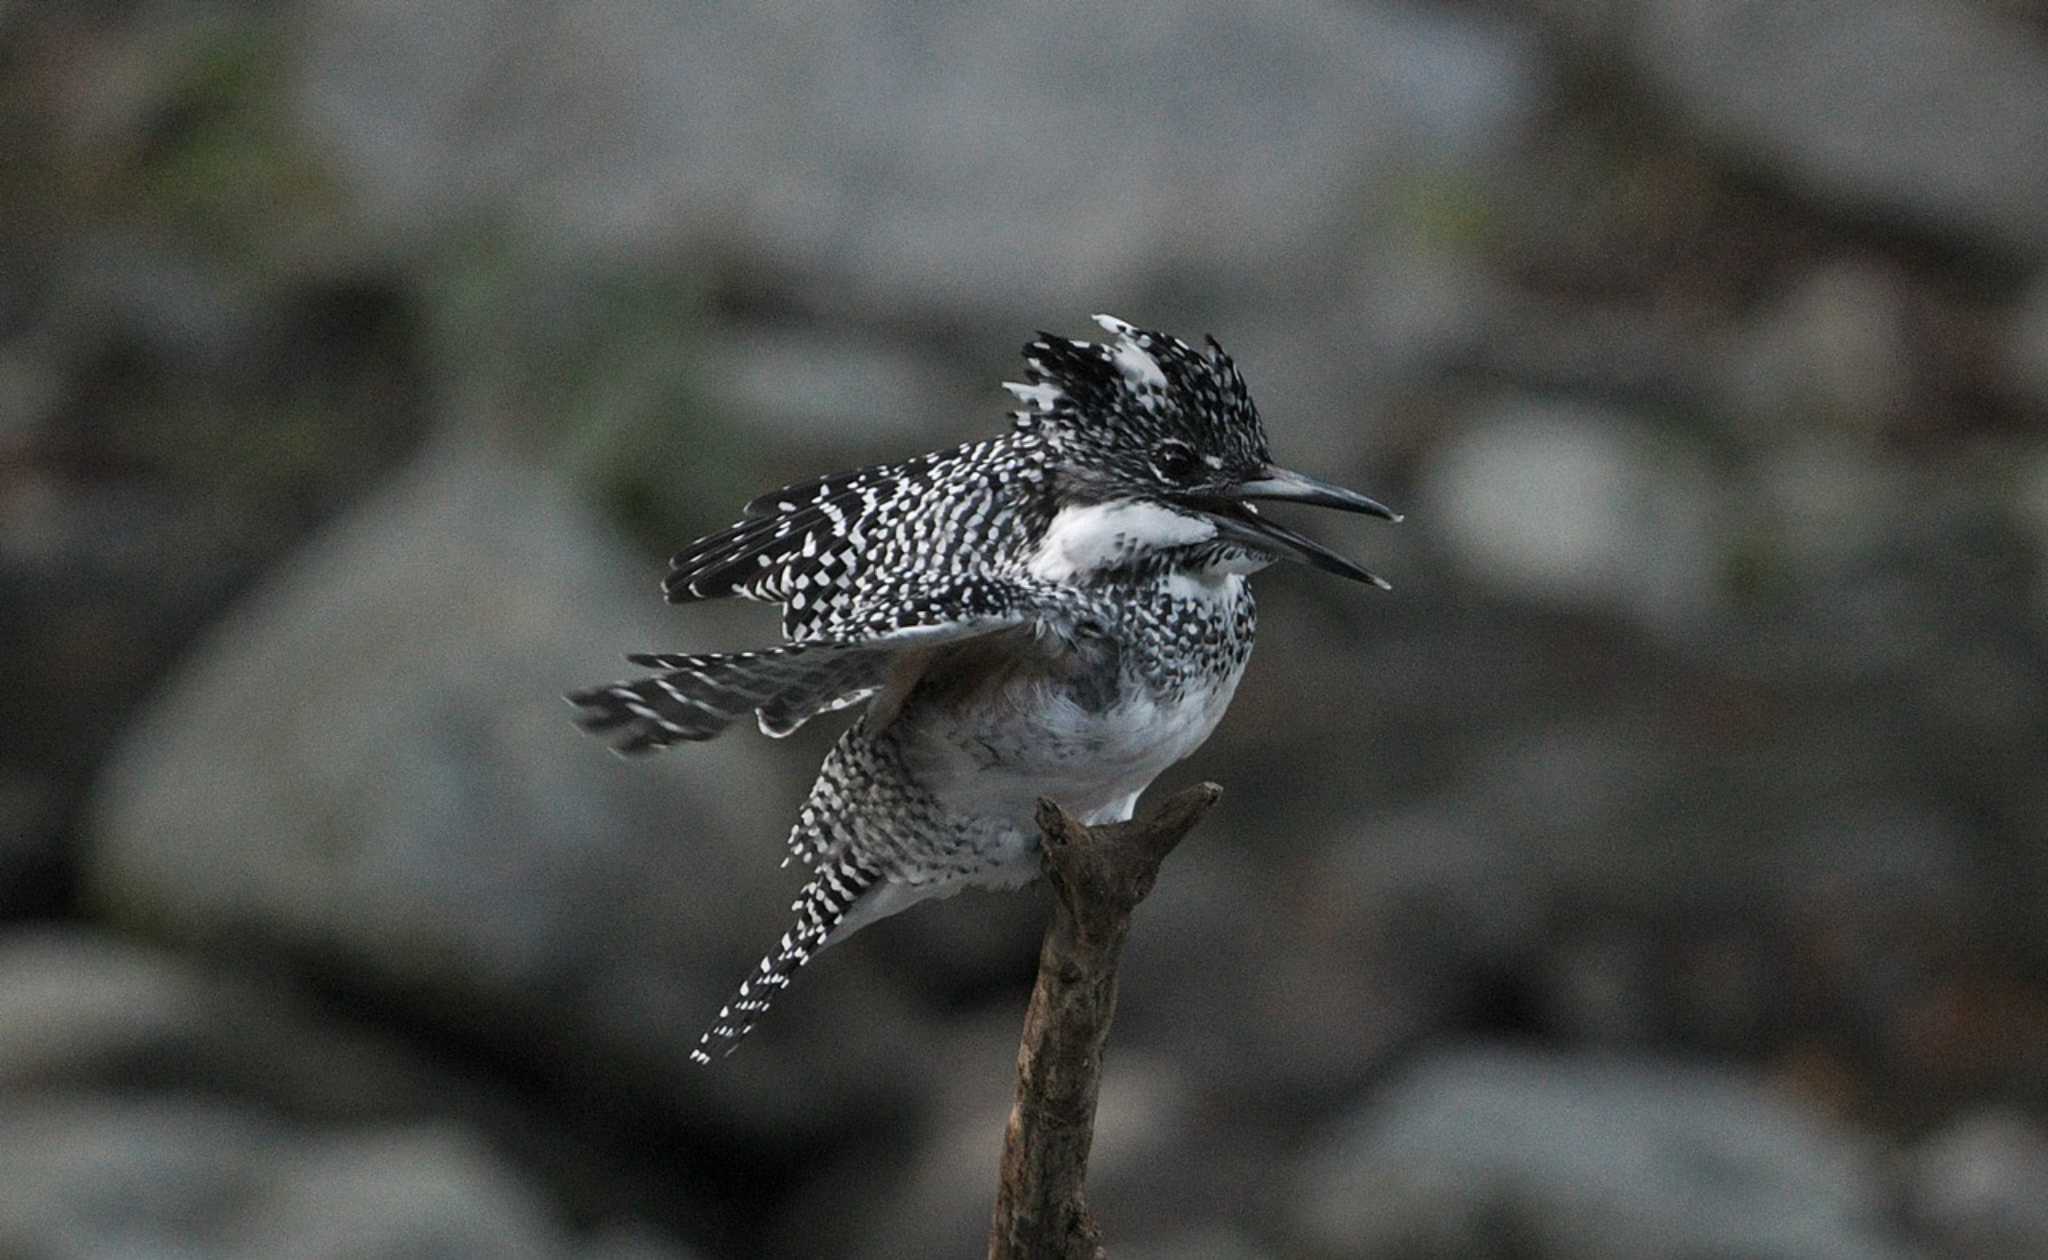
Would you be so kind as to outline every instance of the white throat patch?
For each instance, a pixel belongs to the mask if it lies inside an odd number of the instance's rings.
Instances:
[[[1027,572],[1039,581],[1067,583],[1127,562],[1138,552],[1205,542],[1217,536],[1214,524],[1149,502],[1064,506],[1053,519],[1042,542],[1027,563]]]

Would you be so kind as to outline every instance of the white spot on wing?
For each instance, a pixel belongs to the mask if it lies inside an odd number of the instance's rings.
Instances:
[[[1043,411],[1052,411],[1062,396],[1062,391],[1054,385],[1043,383],[1035,385],[1004,381],[1003,388],[1018,399]]]

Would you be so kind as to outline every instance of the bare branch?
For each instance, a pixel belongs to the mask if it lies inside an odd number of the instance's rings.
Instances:
[[[1094,1260],[1104,1254],[1084,1193],[1104,1048],[1116,1003],[1118,962],[1133,910],[1151,891],[1163,860],[1219,799],[1222,789],[1206,782],[1173,795],[1130,822],[1086,827],[1051,801],[1041,800],[1036,818],[1042,832],[1043,868],[1055,896],[1019,1049],[1017,1097],[1008,1124],[988,1253],[991,1260],[1049,1257]]]

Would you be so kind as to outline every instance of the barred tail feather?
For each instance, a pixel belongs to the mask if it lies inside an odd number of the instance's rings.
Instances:
[[[709,655],[647,654],[629,656],[632,663],[664,671],[653,676],[595,687],[570,694],[568,700],[585,711],[578,720],[585,729],[600,733],[616,732],[613,746],[622,753],[640,753],[677,742],[711,740],[744,715],[755,714],[763,731],[777,737],[791,733],[811,717],[856,703],[872,695],[886,675],[891,648],[799,643],[764,651]]]
[[[714,1051],[729,1056],[767,1011],[775,994],[788,986],[794,974],[822,947],[855,903],[879,881],[879,872],[844,854],[837,860],[821,867],[791,906],[798,920],[782,938],[776,950],[766,955],[720,1011],[716,1021],[689,1053],[694,1062],[709,1065]]]

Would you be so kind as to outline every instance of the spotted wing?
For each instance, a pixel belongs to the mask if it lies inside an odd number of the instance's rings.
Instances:
[[[628,661],[658,671],[648,676],[571,692],[567,699],[581,710],[578,721],[586,730],[606,735],[620,753],[638,754],[683,741],[706,741],[724,732],[732,723],[752,714],[764,732],[777,738],[794,732],[809,718],[866,700],[886,677],[895,648],[885,645],[790,644],[759,651],[716,654],[635,654]]]
[[[951,573],[998,571],[1015,529],[1021,497],[1009,493],[1012,480],[1044,476],[1035,459],[1036,439],[1011,436],[793,485],[753,500],[736,524],[698,541],[673,557],[664,588],[672,603],[729,596],[783,604],[785,635],[792,640],[838,639],[896,601],[901,587],[930,588]]]
[[[857,572],[861,522],[880,516],[915,485],[929,481],[929,467],[944,456],[932,455],[904,463],[876,465],[781,488],[748,503],[739,522],[695,542],[672,557],[663,589],[671,603],[727,597],[784,603],[793,589],[797,575],[816,576],[826,585]]]
[[[786,644],[765,650],[719,654],[636,654],[627,659],[658,673],[574,692],[567,699],[583,711],[579,721],[586,729],[609,736],[618,752],[638,754],[678,742],[710,740],[750,713],[770,736],[786,736],[814,716],[860,703],[893,688],[886,698],[891,710],[916,679],[916,670],[906,668],[906,658],[956,642],[1025,627],[1064,635],[1099,622],[1102,614],[1088,598],[1067,588],[989,579],[963,579],[949,582],[905,581],[886,588],[874,603],[846,610],[832,623],[833,637]]]
[[[674,556],[663,588],[672,603],[729,596],[781,603],[808,587],[823,601],[838,592],[855,590],[876,557],[872,553],[898,520],[912,511],[919,497],[936,493],[968,450],[954,449],[895,464],[881,464],[784,487],[749,502],[739,522],[694,543]]]

